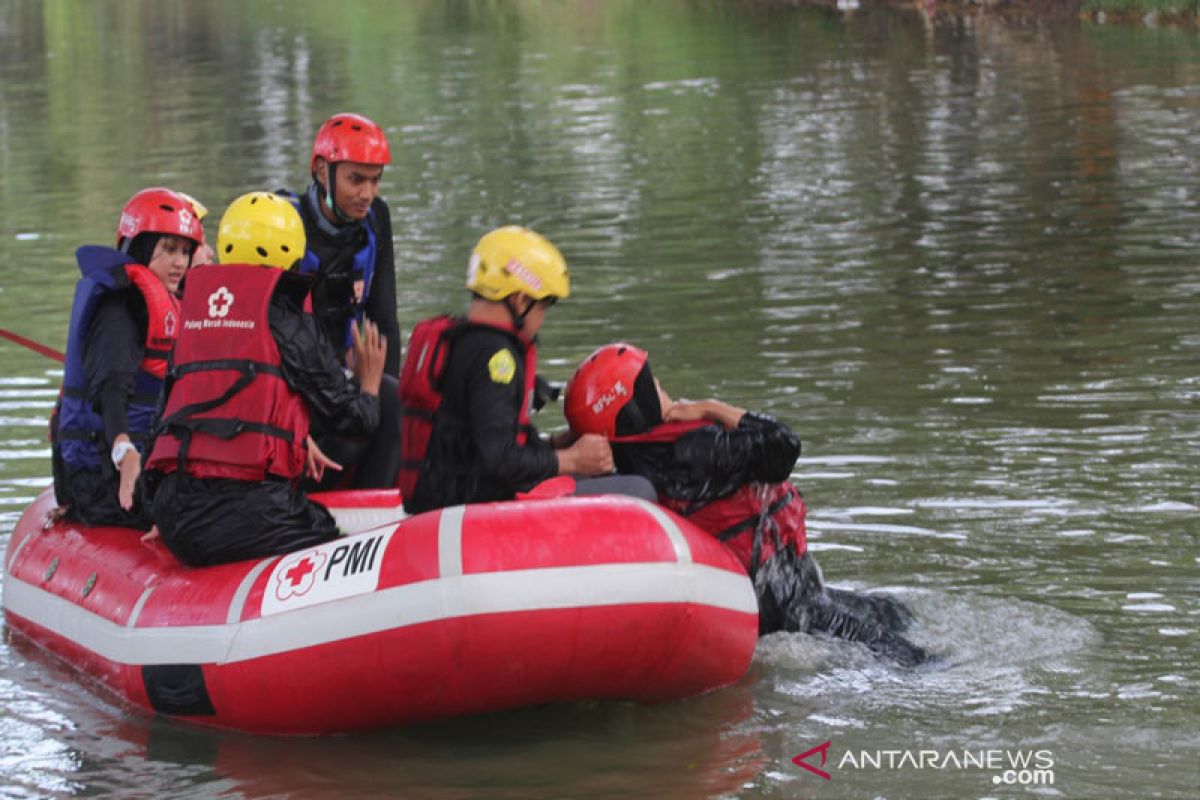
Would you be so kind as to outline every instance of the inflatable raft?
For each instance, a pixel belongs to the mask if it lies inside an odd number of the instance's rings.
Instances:
[[[566,498],[461,506],[405,518],[397,492],[342,492],[313,497],[331,508],[348,537],[283,556],[202,569],[182,567],[159,543],[143,543],[133,530],[45,522],[54,494],[48,489],[24,512],[7,548],[3,603],[8,626],[91,676],[136,707],[192,722],[255,733],[306,734],[346,732],[546,703],[601,699],[659,702],[700,694],[737,681],[749,667],[757,636],[757,609],[753,588],[737,561],[713,538],[659,506],[625,497]]]

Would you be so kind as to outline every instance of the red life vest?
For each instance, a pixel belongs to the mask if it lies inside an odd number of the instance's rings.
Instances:
[[[134,264],[127,264],[124,271],[145,300],[148,312],[147,334],[144,347],[144,356],[140,369],[161,380],[165,377],[168,356],[171,352],[178,333],[180,313],[180,304],[159,278],[145,266]]]
[[[175,345],[170,385],[161,423],[161,430],[146,467],[172,473],[178,468],[196,477],[260,481],[271,475],[295,481],[304,473],[309,417],[307,403],[283,380],[279,350],[270,331],[268,319],[270,298],[283,272],[274,268],[252,265],[205,265],[190,271],[182,304],[183,325]]]
[[[700,503],[659,495],[659,503],[685,517],[724,543],[739,559],[752,577],[760,565],[790,542],[799,556],[806,552],[806,506],[799,492],[789,480],[772,484],[750,483],[723,497]],[[613,438],[613,443],[673,442],[686,433],[715,423],[703,421],[664,423],[641,434]]]
[[[402,452],[397,484],[403,497],[410,497],[415,488],[433,428],[434,416],[442,404],[441,382],[454,340],[459,333],[472,327],[489,327],[516,334],[516,328],[469,321],[464,318],[441,315],[419,322],[412,330],[400,374],[399,391],[401,406],[401,434]],[[530,416],[536,376],[537,348],[518,335],[518,339],[524,346],[524,383],[516,441],[520,446],[526,443],[531,425]]]

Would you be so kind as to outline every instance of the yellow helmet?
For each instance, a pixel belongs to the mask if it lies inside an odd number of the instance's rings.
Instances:
[[[568,297],[570,289],[567,265],[559,250],[546,238],[535,232],[521,226],[506,226],[491,231],[480,239],[471,256],[467,271],[466,288],[485,299],[497,301],[515,293],[522,293],[538,301],[552,296],[560,299]]]
[[[259,191],[245,194],[232,202],[221,219],[218,235],[218,258],[221,264],[259,264],[287,270],[305,255],[306,240],[303,222],[294,206],[286,199],[270,192]]]

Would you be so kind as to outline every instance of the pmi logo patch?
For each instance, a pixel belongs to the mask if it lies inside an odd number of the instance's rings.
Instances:
[[[371,535],[351,537],[293,553],[282,559],[273,569],[263,596],[261,612],[264,616],[371,592],[377,589],[385,552],[393,531]]]

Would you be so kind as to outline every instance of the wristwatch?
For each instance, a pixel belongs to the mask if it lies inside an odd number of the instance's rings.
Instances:
[[[131,442],[127,440],[114,444],[111,453],[112,460],[115,466],[119,469],[124,458],[130,451],[136,450],[135,445]]]

